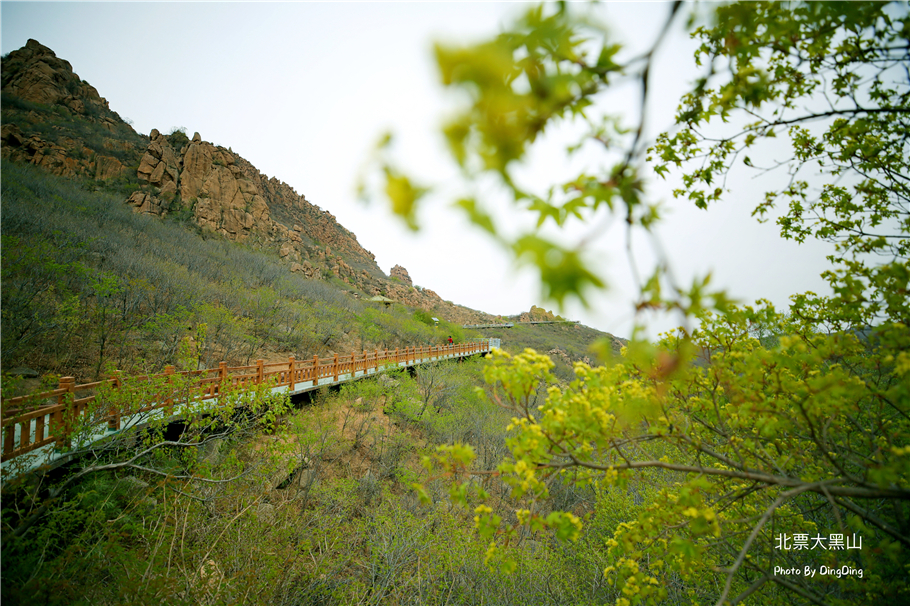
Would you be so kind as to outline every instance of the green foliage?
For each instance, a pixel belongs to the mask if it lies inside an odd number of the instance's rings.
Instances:
[[[186,133],[186,127],[173,127],[167,137],[168,142],[173,149],[180,150],[185,145],[189,143],[189,138]]]
[[[198,342],[200,361],[208,367],[222,360],[242,364],[257,357],[264,347],[280,347],[301,359],[333,349],[340,340],[352,332],[368,344],[392,347],[441,342],[445,338],[420,323],[409,320],[406,309],[372,310],[363,318],[364,305],[324,282],[306,280],[288,272],[274,256],[217,238],[204,238],[185,225],[133,213],[116,191],[98,191],[95,183],[56,178],[35,167],[3,163],[3,331],[2,355],[4,368],[20,365],[67,374],[79,374],[74,364],[102,373],[107,363],[123,370],[154,371],[175,362],[180,343],[202,324],[209,324],[205,343]]]
[[[609,542],[610,571],[619,587],[643,583],[652,576],[663,584],[678,574],[695,586],[697,569],[712,565],[725,577],[725,596],[747,591],[752,576],[770,571],[775,567],[831,566],[875,567],[888,586],[864,582],[862,590],[897,596],[908,589],[898,554],[908,547],[896,520],[882,511],[864,518],[862,503],[891,502],[905,516],[903,500],[909,480],[904,450],[910,431],[901,405],[910,399],[905,373],[898,365],[881,374],[882,348],[846,334],[822,335],[805,329],[766,307],[731,312],[722,317],[708,317],[690,339],[669,335],[654,351],[629,351],[621,362],[605,368],[576,364],[577,380],[566,387],[549,386],[545,404],[535,407],[538,384],[552,384],[549,359],[529,351],[515,358],[499,353],[485,375],[497,388],[493,398],[518,413],[511,426],[510,449],[513,459],[500,466],[516,492],[546,499],[548,480],[573,467],[580,468],[574,482],[594,482],[621,488],[643,483],[654,495],[615,531]],[[789,553],[775,549],[776,534],[802,532],[863,535],[863,551],[834,554]],[[775,323],[781,337],[777,346],[764,347],[748,333],[754,322]],[[836,590],[841,599],[850,600],[860,589],[848,578]],[[706,357],[704,366],[686,364],[696,351]],[[663,568],[645,571],[644,561],[660,559]],[[909,345],[905,334],[898,338],[901,350]],[[723,554],[741,554],[730,562]],[[657,476],[640,470],[662,470]],[[697,590],[711,595],[707,585]],[[891,553],[884,559],[872,554]]]
[[[715,25],[697,28],[692,35],[702,42],[695,61],[708,66],[710,75],[701,79],[683,99],[676,117],[681,129],[660,136],[651,152],[658,173],[666,174],[671,167],[684,170],[683,185],[674,195],[692,200],[701,208],[720,200],[726,192],[713,182],[727,176],[741,157],[744,165],[753,167],[748,153],[755,155],[779,135],[788,135],[792,154],[774,165],[790,174],[789,184],[781,191],[770,191],[752,214],[765,221],[781,202],[787,211],[776,219],[782,237],[800,242],[814,238],[835,243],[834,268],[823,274],[840,300],[852,308],[815,321],[836,321],[843,327],[872,322],[908,320],[907,297],[888,297],[888,292],[907,291],[910,220],[906,208],[910,193],[903,175],[907,175],[908,83],[896,73],[907,67],[907,7],[884,3],[849,3],[782,5],[778,3],[731,4],[717,9]],[[707,127],[745,113],[756,119],[730,134],[706,136]],[[721,69],[729,70],[729,78],[718,80],[711,76]],[[873,262],[874,257],[894,259],[885,263]],[[818,103],[803,104],[807,98]]]
[[[272,394],[267,384],[248,391],[227,389],[217,401],[201,402],[191,380],[180,374],[153,379],[122,379],[118,388],[102,385],[91,403],[71,423],[70,439],[61,449],[69,454],[70,464],[53,474],[21,474],[13,480],[5,479],[3,489],[3,596],[26,602],[41,599],[56,603],[72,603],[80,599],[93,603],[156,603],[159,592],[178,593],[182,583],[168,575],[169,564],[151,555],[147,560],[141,555],[165,536],[176,537],[179,525],[169,525],[167,520],[182,519],[185,525],[194,502],[196,521],[208,517],[207,526],[215,521],[204,513],[214,488],[229,494],[244,488],[231,483],[239,477],[269,472],[229,454],[213,466],[197,452],[226,440],[245,440],[262,431],[273,432],[290,407],[286,398]],[[96,433],[111,408],[122,412],[122,429],[98,441]],[[169,430],[171,415],[160,410],[143,410],[152,402],[166,403],[166,412],[176,414],[183,424],[178,435]],[[188,563],[214,548],[211,539],[190,555]],[[177,603],[197,602],[184,594],[174,596]],[[189,495],[187,502],[175,508],[175,498]],[[21,457],[12,464],[29,463]]]
[[[30,347],[47,347],[54,355],[67,356],[66,347],[59,347],[59,337],[70,335],[84,324],[84,305],[78,294],[78,280],[87,273],[87,269],[79,260],[80,253],[78,245],[70,247],[64,238],[26,240],[15,235],[3,234],[2,239],[2,271],[4,287],[2,293],[3,342],[2,346],[4,360],[10,360]]]
[[[435,323],[430,313],[422,309],[416,309],[413,314],[414,319],[420,322],[429,326],[435,326]]]
[[[542,225],[583,221],[604,205],[634,229],[649,232],[661,216],[645,199],[641,170],[647,160],[659,176],[681,168],[683,186],[675,193],[704,208],[726,196],[724,180],[736,161],[755,168],[746,150],[788,133],[793,156],[775,163],[792,177],[786,190],[770,192],[754,214],[763,220],[780,200],[789,207],[778,220],[782,236],[801,242],[810,237],[835,242],[837,252],[825,276],[835,295],[797,294],[787,314],[762,301],[754,307],[734,307],[723,292],[710,290],[708,277],[677,285],[661,260],[641,284],[637,311],[658,309],[679,311],[685,326],[653,345],[637,337],[603,367],[576,363],[572,381],[558,381],[552,360],[532,350],[514,355],[496,351],[485,374],[493,403],[513,412],[507,455],[497,469],[511,489],[512,517],[483,503],[475,509],[479,536],[494,540],[487,562],[511,567],[496,551],[519,534],[548,528],[563,539],[578,540],[602,569],[597,594],[618,604],[649,603],[791,603],[794,593],[814,603],[836,604],[905,599],[910,589],[907,567],[910,432],[908,264],[907,115],[908,18],[905,4],[751,3],[712,6],[710,24],[694,28],[693,36],[702,42],[694,60],[708,72],[682,100],[675,129],[659,137],[646,153],[643,116],[635,129],[601,110],[595,98],[621,74],[632,74],[641,85],[643,114],[653,85],[648,79],[656,48],[622,66],[607,33],[566,6],[533,8],[497,38],[465,48],[436,47],[443,83],[464,93],[471,102],[442,128],[469,191],[496,179],[518,208],[526,210]],[[478,195],[460,196],[456,206],[517,258],[539,269],[544,292],[559,302],[605,284],[585,258],[584,244],[570,250],[531,232],[508,239]],[[553,185],[545,195],[522,188],[516,174],[543,131],[569,123],[587,128],[585,139],[618,153],[613,164]],[[490,497],[470,491],[475,452],[458,446],[437,451],[427,464],[451,481],[450,499],[465,504]],[[555,487],[565,482],[597,494],[587,528],[567,510],[545,512]],[[786,549],[778,546],[782,535],[861,537],[862,550]],[[822,579],[780,573],[781,568],[821,570],[822,566],[860,571]],[[680,5],[674,5],[666,27],[673,27]]]
[[[482,363],[445,364],[446,382],[455,386],[450,405],[437,412],[433,406],[420,418],[401,412],[389,413],[399,424],[381,422],[382,410],[358,411],[349,398],[369,393],[389,408],[389,397],[413,398],[416,379],[401,371],[365,381],[360,391],[342,392],[296,411],[277,409],[278,417],[236,415],[251,408],[238,402],[233,415],[223,415],[209,425],[210,429],[269,426],[264,434],[236,433],[224,439],[204,441],[203,427],[192,425],[182,446],[161,448],[158,456],[136,459],[130,475],[124,466],[114,471],[97,470],[70,484],[43,519],[18,539],[12,530],[20,519],[17,507],[28,507],[27,490],[14,498],[4,487],[3,596],[26,602],[41,599],[55,603],[230,603],[238,598],[249,604],[351,603],[490,603],[495,604],[536,603],[579,604],[586,572],[561,566],[562,559],[542,542],[516,536],[516,543],[487,554],[490,542],[472,532],[473,518],[451,507],[447,486],[427,485],[428,504],[422,504],[401,488],[415,479],[414,461],[423,450],[415,433],[421,425],[459,414],[447,424],[454,427],[492,411],[500,414],[487,428],[501,440],[502,412],[479,400],[474,390]],[[476,429],[464,434],[472,445],[445,449],[465,461],[482,452],[485,439]],[[122,401],[165,386],[126,384]],[[136,446],[102,452],[99,463],[137,453]],[[356,447],[351,448],[357,418],[370,422]],[[484,493],[504,498],[490,483],[465,492],[472,497]],[[140,451],[154,440],[149,435],[138,447]],[[486,561],[502,563],[502,569],[487,567]]]

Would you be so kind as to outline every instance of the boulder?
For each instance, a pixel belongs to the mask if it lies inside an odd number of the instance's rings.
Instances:
[[[95,173],[94,177],[96,180],[100,179],[104,180],[119,177],[124,169],[124,167],[120,161],[114,157],[97,155],[95,158]]]
[[[167,212],[169,206],[166,202],[155,196],[146,192],[136,191],[130,197],[127,201],[129,205],[133,206],[135,211],[141,213],[162,216]]]

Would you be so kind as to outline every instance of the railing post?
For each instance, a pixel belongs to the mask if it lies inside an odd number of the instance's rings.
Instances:
[[[167,365],[164,370],[164,374],[168,376],[166,383],[167,387],[165,388],[168,390],[167,397],[164,404],[168,415],[173,414],[173,399],[170,386],[171,386],[171,380],[169,375],[173,375],[175,372],[175,367],[171,365]]]
[[[224,391],[225,384],[227,380],[227,365],[225,361],[221,361],[219,364],[219,378],[218,395],[220,399]]]
[[[400,360],[399,355],[399,348],[396,347],[395,351],[395,355],[394,360],[396,368],[397,367]]]
[[[318,355],[314,355],[313,360],[313,386],[318,386],[319,374],[319,360]]]
[[[356,356],[357,356],[356,352],[352,352],[351,357],[351,364],[350,371],[352,380],[356,377]]]
[[[336,353],[334,354],[333,369],[333,381],[338,383],[339,371],[338,358],[338,354]]]
[[[15,436],[16,422],[8,424],[4,429],[2,454],[5,459],[13,452],[17,445],[15,442]],[[41,432],[36,431],[36,441],[43,439],[43,421],[44,417],[39,417],[36,419],[37,427],[41,429]],[[21,437],[18,446],[21,447],[31,443],[28,435],[25,431],[25,424],[22,429]]]
[[[264,360],[258,359],[256,364],[257,368],[256,384],[261,385],[264,381],[264,371],[263,366]]]
[[[120,429],[121,425],[121,411],[118,406],[111,409],[111,417],[108,422],[108,427],[109,431],[116,431]],[[111,376],[112,386],[113,389],[118,389],[122,387],[122,372],[118,370]]]
[[[75,386],[75,377],[61,377],[58,385],[58,389],[65,389],[66,392],[58,396],[58,403],[62,408],[53,414],[51,420],[52,426],[60,431],[56,442],[57,448],[67,448],[71,445],[70,434],[74,420],[75,411],[74,407],[70,410],[66,410],[67,402],[72,402],[75,398],[74,388]]]
[[[289,375],[288,380],[289,390],[288,388],[289,393],[294,391],[295,385],[295,357],[290,355],[289,360]]]

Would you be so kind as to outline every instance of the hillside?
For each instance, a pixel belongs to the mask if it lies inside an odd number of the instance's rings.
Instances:
[[[345,352],[498,336],[511,353],[530,347],[552,352],[560,381],[572,378],[571,361],[586,359],[601,332],[570,324],[522,326],[500,331],[464,330],[461,325],[491,323],[495,317],[445,301],[431,291],[413,285],[406,268],[396,265],[387,277],[351,232],[284,182],[264,175],[237,153],[183,132],[136,134],[96,91],[50,50],[32,41],[3,59],[2,156],[2,357],[4,396],[51,383],[64,373],[85,380],[119,369],[130,375],[158,371],[167,363],[189,368]],[[426,602],[532,603],[554,593],[576,600],[587,573],[574,574],[573,558],[539,536],[525,536],[507,552],[531,568],[516,578],[485,566],[485,541],[474,533],[471,513],[452,506],[445,483],[434,479],[425,486],[432,503],[422,503],[410,485],[426,478],[420,459],[455,441],[472,444],[489,473],[506,453],[504,430],[511,413],[492,405],[483,394],[482,359],[457,364],[435,364],[314,393],[311,405],[294,410],[285,399],[269,396],[264,409],[281,416],[277,425],[248,408],[241,415],[184,420],[187,429],[167,447],[138,455],[131,431],[113,435],[90,453],[55,471],[3,484],[3,597],[11,603],[319,603],[405,603],[416,595]],[[580,513],[594,502],[594,492],[554,487],[552,506],[574,506]],[[484,481],[504,516],[512,499],[504,481]],[[178,537],[165,563],[155,556],[154,536]],[[555,586],[539,573],[555,563],[568,575]],[[533,307],[513,319],[552,319],[552,313]],[[367,301],[377,293],[396,301],[391,306]],[[205,478],[198,487],[187,478]]]
[[[396,265],[387,277],[373,257],[335,217],[277,178],[267,176],[234,151],[176,129],[166,135],[155,129],[147,136],[136,133],[89,83],[82,80],[68,63],[34,39],[2,60],[3,256],[3,369],[21,366],[45,372],[74,374],[81,377],[102,375],[107,367],[149,371],[174,360],[183,341],[193,338],[201,365],[215,364],[221,359],[242,363],[294,354],[301,357],[363,348],[404,346],[495,335],[461,330],[461,325],[491,322],[494,316],[445,301],[431,290],[413,286],[406,269]],[[563,335],[543,330],[524,339],[513,333],[511,347],[531,345],[547,350],[557,349]],[[601,334],[588,330],[581,342],[562,347],[577,361]],[[400,303],[389,308],[364,301],[378,294]],[[443,320],[433,327],[432,316]]]
[[[2,200],[2,471],[0,475],[0,595],[6,604],[179,605],[485,605],[621,606],[906,604],[910,595],[910,137],[910,14],[907,3],[736,3],[613,10],[560,3],[523,7],[494,21],[449,7],[360,10],[247,11],[245,19],[225,19],[222,6],[188,20],[164,3],[119,28],[109,10],[3,7],[4,32],[67,30],[74,51],[93,58],[123,48],[124,95],[141,91],[142,115],[193,110],[208,137],[258,150],[279,164],[289,142],[308,178],[289,177],[312,201],[264,175],[241,156],[183,128],[137,134],[62,60],[36,42],[4,58]],[[537,306],[510,316],[461,309],[415,286],[401,265],[386,272],[322,207],[349,178],[357,140],[390,116],[392,137],[421,147],[378,148],[364,171],[367,197],[385,197],[404,219],[427,218],[423,199],[454,193],[466,218],[539,275],[542,290],[558,301],[605,304],[607,252],[624,241],[634,280],[635,329],[629,341],[587,328]],[[341,352],[475,339],[498,336],[501,348],[478,343],[443,351],[341,356]],[[441,76],[442,98],[425,97],[422,50],[395,45],[440,33],[428,59]],[[808,289],[797,243],[823,268],[824,291]],[[782,239],[752,240],[738,213],[749,209]],[[489,259],[444,258],[478,281],[487,279]],[[722,264],[763,298],[746,305]],[[448,111],[430,127],[422,115],[441,100]],[[683,325],[651,342],[647,334],[672,319]],[[435,159],[427,134],[448,145],[447,161]],[[437,246],[409,250],[438,268]]]

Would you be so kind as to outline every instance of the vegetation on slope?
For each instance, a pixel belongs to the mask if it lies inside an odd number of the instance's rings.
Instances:
[[[494,510],[506,516],[523,502],[492,472],[507,451],[503,429],[510,413],[490,404],[481,391],[483,360],[420,366],[413,375],[398,372],[344,386],[338,391],[321,390],[312,403],[283,414],[278,423],[247,423],[236,417],[222,420],[234,429],[228,438],[204,439],[217,425],[188,429],[173,446],[157,450],[127,466],[93,472],[58,495],[41,521],[20,534],[14,531],[35,508],[48,488],[61,483],[73,470],[57,471],[58,478],[35,477],[22,486],[6,487],[4,499],[3,597],[11,603],[86,604],[310,604],[603,603],[610,591],[596,565],[579,565],[585,553],[559,543],[546,533],[528,531],[515,539],[506,552],[521,565],[516,575],[484,563],[488,541],[473,532],[473,513],[459,506],[446,478],[427,479],[421,460],[439,446],[457,442],[471,445],[478,455],[474,489],[485,491]],[[553,484],[552,506],[587,511],[602,497],[594,490]],[[123,459],[124,452],[99,451],[103,464]],[[409,486],[425,479],[424,501]],[[272,400],[268,406],[282,411],[286,405]]]
[[[94,182],[56,177],[29,165],[3,163],[3,301],[3,367],[27,366],[57,373],[66,372],[86,377],[100,375],[109,366],[125,371],[155,371],[175,361],[177,349],[184,338],[199,338],[199,362],[208,368],[220,362],[247,363],[252,359],[294,354],[299,358],[335,351],[442,343],[456,327],[444,322],[437,328],[422,322],[403,306],[375,306],[350,296],[350,291],[328,281],[308,280],[291,273],[272,255],[215,237],[207,237],[188,225],[133,213],[116,194],[97,188]]]
[[[514,546],[514,555],[540,574],[516,578],[484,564],[485,540],[473,534],[473,514],[454,506],[442,479],[427,483],[433,503],[423,504],[409,486],[425,477],[420,458],[439,444],[470,442],[481,456],[482,471],[491,474],[506,452],[504,429],[509,414],[490,405],[475,390],[481,383],[478,362],[424,366],[414,374],[345,386],[339,394],[322,393],[314,406],[292,413],[286,401],[261,391],[237,395],[234,406],[196,410],[175,425],[150,416],[146,427],[115,434],[90,446],[73,445],[81,457],[53,471],[3,479],[3,597],[11,603],[254,603],[449,602],[456,598],[487,603],[539,600],[555,591],[574,596],[572,572],[563,579],[546,570],[551,544],[542,536]],[[21,365],[39,370],[44,384],[65,373],[86,380],[119,368],[128,374],[154,372],[171,363],[187,369],[291,355],[299,358],[367,347],[394,348],[486,336],[442,320],[436,327],[432,311],[371,304],[339,280],[309,280],[291,272],[274,255],[203,232],[179,213],[165,219],[136,213],[122,201],[135,186],[130,180],[56,176],[37,166],[4,160],[2,187],[2,366],[5,372]],[[544,327],[539,334],[516,335],[516,345],[564,346],[574,355],[584,356],[597,331]],[[135,384],[101,395],[98,402],[134,402],[165,386]],[[487,474],[482,483],[509,514],[508,487]],[[5,396],[30,387],[4,377]],[[577,490],[568,487],[561,504],[575,503]]]

